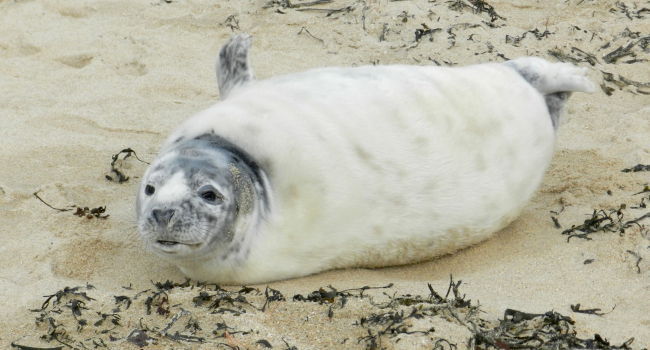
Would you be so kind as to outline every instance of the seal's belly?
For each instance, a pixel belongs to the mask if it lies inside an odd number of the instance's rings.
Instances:
[[[378,67],[350,70],[330,68],[257,83],[191,120],[181,129],[184,134],[202,134],[205,125],[249,151],[268,171],[274,196],[273,218],[264,231],[250,261],[282,258],[289,271],[296,265],[313,273],[323,268],[354,266],[380,266],[413,262],[450,252],[482,240],[514,219],[539,185],[552,155],[554,136],[552,124],[541,95],[513,71],[500,65],[493,64],[451,69],[426,67]]]

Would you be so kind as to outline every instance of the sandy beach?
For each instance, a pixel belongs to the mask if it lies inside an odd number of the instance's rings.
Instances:
[[[0,209],[0,343],[2,347],[73,348],[222,349],[423,349],[508,348],[503,317],[522,329],[556,327],[556,333],[584,340],[583,344],[650,348],[650,167],[636,166],[650,163],[650,1],[606,1],[592,0],[546,1],[340,0],[316,2],[295,0],[207,1],[152,0],[148,1],[0,0]],[[599,91],[572,96],[561,122],[555,157],[539,191],[516,221],[487,241],[451,255],[415,265],[377,269],[348,269],[251,287],[186,284],[181,271],[143,250],[137,236],[134,205],[140,178],[168,134],[182,121],[219,100],[214,67],[218,48],[234,34],[242,32],[253,35],[252,64],[259,79],[329,65],[407,64],[452,66],[506,60],[528,54],[587,67]],[[121,182],[111,167],[129,178]],[[519,313],[503,315],[509,309]]]

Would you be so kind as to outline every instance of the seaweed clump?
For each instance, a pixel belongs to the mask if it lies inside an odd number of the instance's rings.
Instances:
[[[149,164],[138,157],[137,153],[131,148],[126,148],[117,153],[111,156],[112,160],[110,164],[110,173],[104,176],[108,181],[120,183],[120,184],[128,181],[131,178],[125,174],[122,166],[125,161],[132,156],[142,163]]]
[[[594,334],[592,338],[583,339],[576,336],[575,321],[568,317],[556,312],[551,311],[541,314],[532,314],[510,309],[506,309],[503,317],[496,326],[490,329],[485,329],[475,333],[472,346],[477,349],[602,349],[629,349],[635,338],[629,339],[620,345],[614,345],[598,334]]]
[[[344,323],[350,326],[345,338],[337,333],[326,335],[343,347],[353,349],[379,349],[390,348],[399,342],[414,344],[426,344],[435,349],[456,349],[464,345],[477,349],[569,349],[574,348],[629,349],[633,338],[620,345],[612,345],[603,337],[597,334],[585,339],[576,336],[575,321],[552,310],[538,315],[507,309],[502,319],[491,321],[483,318],[480,306],[460,291],[461,281],[450,278],[446,293],[439,293],[428,283],[429,294],[424,295],[398,294],[392,291],[394,284],[343,289],[328,285],[305,295],[299,294],[287,299],[280,291],[268,287],[263,290],[249,287],[225,288],[215,284],[194,283],[189,280],[179,283],[169,281],[153,283],[151,288],[137,292],[124,287],[126,295],[90,296],[91,284],[84,287],[68,287],[47,296],[39,308],[31,311],[37,312],[36,322],[41,342],[46,342],[47,348],[28,345],[22,340],[13,342],[12,346],[19,349],[102,348],[117,348],[128,344],[139,347],[171,348],[203,346],[220,349],[270,348],[299,349],[295,344],[296,334],[305,332],[288,328],[272,333],[255,327],[260,323],[251,322],[251,318],[271,310],[274,315],[290,310],[305,312],[298,320],[322,317],[336,323],[340,314]],[[450,324],[465,332],[464,338],[446,338],[452,335],[440,333],[438,326],[441,322]],[[579,304],[571,306],[574,311],[603,316],[599,309],[581,309]],[[344,313],[339,310],[350,308]]]
[[[628,228],[633,227],[643,228],[640,222],[646,219],[650,218],[650,213],[647,213],[633,219],[625,220],[625,210],[627,206],[624,203],[618,209],[600,210],[594,210],[588,219],[584,220],[582,224],[576,225],[572,225],[571,228],[562,231],[562,235],[567,235],[567,243],[572,238],[579,238],[587,240],[592,240],[591,235],[600,232],[604,233],[609,232],[624,234]]]

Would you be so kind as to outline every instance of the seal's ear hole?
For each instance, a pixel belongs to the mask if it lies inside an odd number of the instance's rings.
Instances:
[[[212,186],[211,185],[207,185],[201,187],[198,192],[199,196],[206,201],[214,204],[219,203],[223,201],[224,197],[221,193]]]
[[[151,185],[146,185],[145,188],[145,194],[149,196],[153,194],[155,191],[155,187],[154,187]]]

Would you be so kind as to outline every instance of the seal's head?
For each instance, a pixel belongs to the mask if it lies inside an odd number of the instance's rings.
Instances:
[[[206,134],[193,139],[179,140],[159,156],[144,175],[138,196],[137,209],[139,232],[146,246],[157,254],[172,259],[217,258],[227,260],[239,257],[245,259],[247,238],[264,217],[268,207],[266,175],[248,155],[227,141],[213,134]]]

